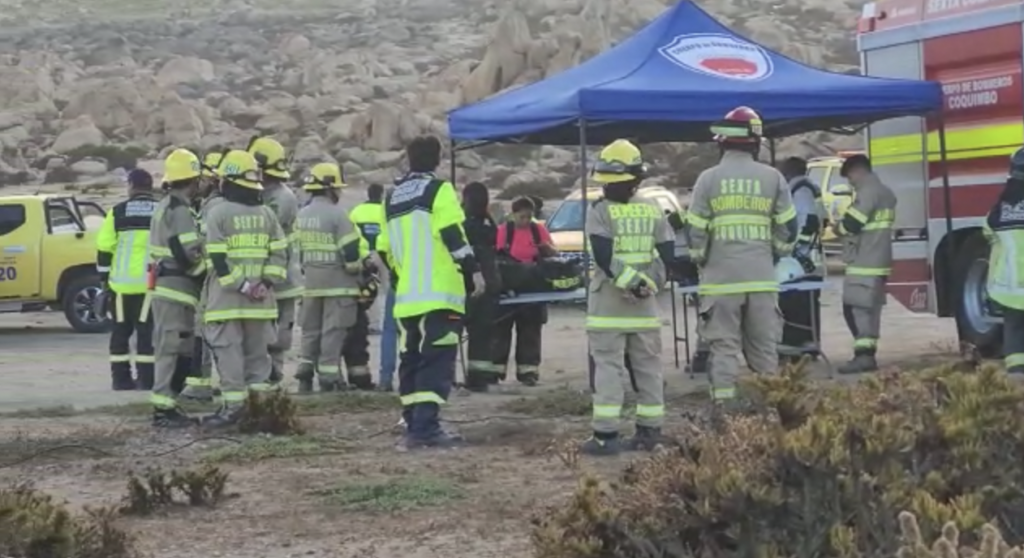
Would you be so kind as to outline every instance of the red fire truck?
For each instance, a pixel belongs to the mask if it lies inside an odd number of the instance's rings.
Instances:
[[[898,200],[893,269],[889,285],[889,293],[910,310],[956,317],[961,339],[977,346],[983,353],[997,354],[1002,344],[999,314],[987,305],[985,289],[988,247],[980,231],[983,221],[1005,182],[1009,155],[1024,144],[1024,90],[1022,86],[1024,0],[883,0],[866,5],[858,25],[858,44],[863,74],[871,76],[935,80],[943,85],[946,163],[940,161],[939,118],[901,118],[873,124],[868,130],[868,152],[882,180],[895,190]],[[948,175],[948,191],[943,186]]]

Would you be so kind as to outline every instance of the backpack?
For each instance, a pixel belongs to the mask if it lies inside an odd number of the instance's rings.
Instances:
[[[505,231],[506,235],[505,242],[503,249],[506,253],[510,253],[511,248],[516,228],[514,223],[510,221],[505,223]],[[531,221],[530,226],[531,235],[535,246],[541,246],[541,241],[540,228],[536,222]]]

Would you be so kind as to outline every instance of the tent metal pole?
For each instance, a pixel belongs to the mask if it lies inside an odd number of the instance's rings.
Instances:
[[[952,239],[953,225],[951,191],[948,166],[945,117],[941,109],[937,114],[937,128],[939,152],[939,169],[942,179],[943,205],[946,229],[946,237],[942,240],[947,243],[947,260],[944,267],[941,271],[944,280],[943,284],[949,285],[956,256],[956,246]],[[927,135],[927,126],[925,126],[923,138],[923,145],[925,172],[928,177],[929,158]]]
[[[581,180],[581,191],[583,203],[582,218],[583,216],[583,238],[582,245],[584,253],[584,286],[589,300],[590,264],[589,239],[586,230],[586,226],[590,202],[587,198],[588,184],[588,162],[586,128],[586,121],[582,116],[579,120],[579,137],[580,143],[579,147]]]
[[[770,163],[772,166],[776,166],[776,144],[774,138],[769,138],[769,147]]]
[[[455,139],[450,139],[450,150],[449,154],[450,158],[450,180],[452,184],[456,186],[456,189],[458,189],[456,182],[456,153],[457,143]]]

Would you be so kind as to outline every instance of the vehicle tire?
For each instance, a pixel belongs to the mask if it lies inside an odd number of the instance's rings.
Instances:
[[[109,331],[111,325],[108,316],[97,316],[93,309],[94,300],[102,290],[101,279],[96,275],[89,274],[78,276],[71,280],[64,290],[61,306],[68,322],[77,333],[101,333]]]
[[[976,348],[980,355],[986,358],[994,358],[1000,356],[1002,351],[1002,325],[986,321],[990,316],[990,308],[987,298],[986,282],[990,249],[988,242],[981,234],[974,234],[963,243],[955,257],[954,280],[956,301],[956,322],[961,343],[968,343]]]

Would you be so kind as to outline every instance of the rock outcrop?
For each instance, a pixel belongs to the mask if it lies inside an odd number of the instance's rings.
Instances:
[[[272,134],[292,149],[296,166],[329,159],[343,163],[352,182],[382,181],[395,175],[404,143],[421,133],[444,134],[446,111],[501,91],[550,76],[601,52],[663,12],[669,0],[353,0],[340,9],[324,10],[313,0],[297,0],[284,9],[265,0],[171,0],[166,3],[46,0],[34,3],[0,0],[0,132],[0,181],[43,181],[47,175],[94,179],[102,162],[109,172],[124,162],[157,157],[178,145],[204,150],[245,143],[253,134]],[[800,60],[843,71],[856,64],[852,21],[859,6],[844,0],[705,1],[704,7],[736,30]],[[465,179],[481,179],[516,191],[535,186],[555,190],[570,186],[579,175],[573,150],[517,147],[459,153],[456,158]],[[652,147],[655,171],[667,184],[683,180],[701,151],[688,146]],[[818,135],[799,145],[814,145],[831,139]]]

